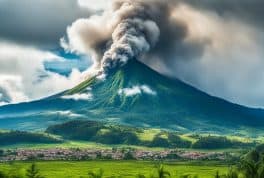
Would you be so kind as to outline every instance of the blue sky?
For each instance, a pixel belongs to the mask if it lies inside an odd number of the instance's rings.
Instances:
[[[65,59],[62,61],[48,61],[44,63],[45,69],[49,71],[59,73],[59,74],[69,76],[72,71],[72,69],[77,69],[82,72],[86,70],[92,65],[92,61],[89,56],[78,55],[73,53],[63,51],[65,50],[61,48],[53,51],[53,52],[57,55]]]
[[[95,60],[95,49],[90,48],[91,41],[87,41],[86,38],[93,40],[91,31],[97,29],[96,34],[110,33],[106,35],[110,44],[112,31],[107,31],[107,25],[116,20],[113,16],[104,15],[111,13],[111,0],[98,0],[0,0],[0,105],[29,101],[45,97],[73,87],[89,76],[89,70]],[[180,48],[172,48],[166,59],[147,53],[148,58],[142,59],[143,62],[164,75],[180,79],[212,95],[217,96],[236,103],[253,107],[264,107],[264,32],[264,24],[262,18],[264,14],[262,8],[264,4],[261,0],[244,1],[228,0],[216,0],[212,1],[202,0],[198,3],[194,0],[178,0],[179,4],[175,5],[175,0],[167,0],[173,8],[170,18],[184,24],[187,32],[177,39],[182,40],[183,44]],[[66,41],[69,49],[64,50],[60,42],[63,37]],[[172,34],[166,41],[177,37]],[[154,4],[155,0],[145,0]],[[171,31],[178,33],[177,28]],[[160,51],[165,50],[161,48],[155,50]],[[81,29],[86,31],[81,33]]]

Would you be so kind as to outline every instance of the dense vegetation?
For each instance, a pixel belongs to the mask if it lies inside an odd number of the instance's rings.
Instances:
[[[251,147],[255,146],[255,143],[243,143],[238,141],[234,141],[227,138],[228,137],[211,136],[207,136],[205,137],[200,137],[192,146],[192,148],[201,149],[221,149],[228,148],[247,147]]]
[[[92,141],[105,144],[119,144],[148,146],[151,147],[159,147],[184,148],[188,148],[191,146],[191,142],[183,139],[174,133],[166,132],[162,132],[158,134],[150,141],[141,140],[137,135],[144,131],[143,129],[121,126],[114,126],[92,121],[71,121],[66,123],[52,126],[48,127],[46,131],[48,133],[59,135],[66,139]]]
[[[80,121],[76,120],[78,121],[72,121],[62,124],[51,126],[47,128],[46,132],[49,133],[59,135],[66,139],[79,140],[89,141],[93,141],[105,144],[137,144],[138,140],[138,139],[135,133],[136,131],[135,129],[123,127],[105,125],[101,123],[93,121]]]
[[[61,143],[68,140],[81,141],[86,141],[105,144],[108,145],[130,145],[151,147],[172,148],[183,148],[206,149],[214,149],[237,148],[253,148],[256,143],[252,142],[243,142],[236,140],[232,140],[227,137],[219,136],[212,136],[190,135],[185,137],[176,132],[157,130],[138,128],[133,127],[112,125],[100,122],[92,121],[75,120],[61,124],[51,126],[46,129],[46,134],[28,132],[20,131],[0,132],[0,145],[5,146],[17,144],[38,144]],[[50,136],[50,134],[59,136],[63,139],[58,139],[58,137]]]
[[[61,124],[51,126],[47,128],[46,132],[52,134],[58,135],[63,137],[64,139],[90,141],[105,144],[114,144],[137,145],[151,147],[178,148],[184,148],[207,149],[213,149],[234,148],[251,147],[255,146],[255,143],[245,143],[228,139],[227,137],[215,136],[197,136],[192,143],[189,139],[182,138],[178,133],[174,132],[164,131],[160,131],[154,135],[152,139],[148,140],[143,140],[140,136],[145,130],[141,128],[137,128],[124,126],[116,126],[94,121],[87,121],[77,120]]]
[[[0,146],[16,144],[29,143],[58,143],[62,141],[60,140],[55,138],[47,135],[35,133],[19,131],[12,131],[8,132],[0,132]]]

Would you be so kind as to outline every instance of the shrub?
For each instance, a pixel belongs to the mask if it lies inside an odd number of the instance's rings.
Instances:
[[[39,170],[38,170],[36,165],[34,162],[26,171],[26,177],[29,178],[44,178],[44,177],[40,175]]]
[[[90,171],[88,174],[89,178],[102,178],[104,173],[105,172],[101,169],[97,170],[99,171]]]

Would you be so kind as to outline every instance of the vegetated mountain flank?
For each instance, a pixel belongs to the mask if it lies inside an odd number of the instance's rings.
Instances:
[[[87,121],[75,120],[77,121],[72,121],[61,124],[55,125],[48,127],[46,131],[47,133],[61,136],[65,139],[72,140],[77,140],[90,141],[105,144],[113,144],[136,145],[149,147],[184,148],[189,148],[191,145],[191,141],[185,140],[180,137],[175,133],[171,132],[159,131],[153,135],[153,139],[150,135],[150,139],[141,139],[142,135],[146,135],[144,129],[140,128],[136,128],[116,125],[111,125],[93,121]]]
[[[6,131],[4,132],[0,132],[0,146],[12,145],[19,144],[49,144],[58,143],[62,143],[62,140],[45,134],[40,133],[36,133],[20,131]]]
[[[183,148],[206,149],[216,149],[233,148],[246,149],[255,147],[257,143],[253,140],[243,141],[237,138],[227,137],[216,135],[213,136],[192,134],[181,134],[177,132],[155,129],[148,129],[132,127],[93,121],[75,120],[64,123],[49,126],[44,133],[37,133],[21,131],[8,131],[0,132],[0,146],[12,146],[27,145],[27,146],[39,144],[52,144],[50,145],[56,144],[57,147],[63,146],[69,142],[74,141],[81,142],[85,141],[123,147],[130,146],[137,146],[167,148]]]
[[[0,108],[0,124],[2,128],[23,129],[28,130],[43,129],[48,126],[57,123],[61,123],[73,119],[99,120],[142,127],[157,127],[167,129],[171,129],[186,132],[192,131],[201,132],[235,133],[245,129],[252,129],[261,131],[264,125],[264,111],[259,109],[253,109],[230,103],[219,98],[213,97],[190,86],[178,80],[169,78],[162,75],[136,60],[131,60],[128,64],[108,74],[107,78],[104,80],[94,77],[89,79],[72,89],[51,97],[41,100],[29,103],[5,106]]]
[[[221,136],[217,136],[181,135],[178,133],[170,131],[166,131],[154,129],[146,129],[130,127],[118,125],[113,125],[100,122],[92,121],[75,120],[61,124],[53,125],[46,129],[46,133],[54,135],[58,135],[67,140],[88,141],[105,144],[116,145],[130,145],[150,147],[178,148],[212,149],[235,148],[248,148],[256,146],[256,142],[242,142],[234,139],[232,140],[226,137]]]

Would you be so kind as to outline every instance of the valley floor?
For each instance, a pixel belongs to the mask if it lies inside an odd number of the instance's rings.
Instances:
[[[145,175],[147,177],[155,173],[156,168],[159,163],[158,162],[142,161],[109,161],[82,161],[78,162],[72,161],[43,161],[35,162],[42,175],[48,178],[73,178],[88,177],[88,171],[96,171],[101,168],[104,172],[104,177],[108,178],[112,177],[131,178],[135,178],[139,174]],[[199,176],[199,178],[213,178],[217,170],[222,174],[228,170],[228,165],[222,165],[212,162],[203,161],[201,162],[167,162],[163,163],[165,170],[171,172],[171,177],[176,178],[185,175]],[[0,170],[7,172],[13,171],[20,172],[22,175],[31,164],[31,162],[11,162],[9,163],[0,163]]]

